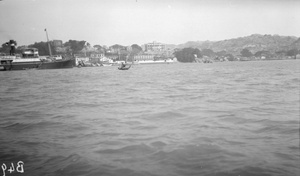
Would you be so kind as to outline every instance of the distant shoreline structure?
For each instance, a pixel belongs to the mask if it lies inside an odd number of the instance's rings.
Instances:
[[[174,55],[184,48],[193,48],[199,50],[198,57],[203,58],[207,57],[209,59],[223,61],[240,61],[257,60],[288,59],[299,58],[300,50],[300,36],[299,38],[292,36],[269,35],[253,34],[253,35],[225,40],[219,41],[190,41],[180,45],[159,43],[155,41],[147,43],[141,46],[134,44],[130,46],[124,46],[116,44],[109,47],[105,46],[95,45],[93,46],[86,41],[82,41],[70,40],[64,43],[60,40],[54,40],[50,41],[52,47],[55,52],[61,55],[66,54],[74,55],[75,53],[91,59],[88,59],[93,63],[101,63],[100,59],[105,57],[114,61],[112,62],[121,61],[140,61],[145,63],[152,62],[158,60],[168,60],[177,57],[178,61],[183,61],[178,57]],[[43,48],[46,42],[40,42],[29,46],[34,46],[43,52]],[[15,49],[16,51],[21,49],[28,46],[21,46]],[[1,48],[0,52],[6,51],[5,48]],[[190,58],[188,62],[194,62]],[[99,55],[103,55],[100,58]]]

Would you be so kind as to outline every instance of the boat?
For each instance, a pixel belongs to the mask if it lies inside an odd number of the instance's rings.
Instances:
[[[119,67],[117,68],[120,70],[127,70],[132,66],[129,64],[125,64],[121,63],[123,64]],[[123,66],[122,67],[122,65],[123,65]]]
[[[114,63],[113,60],[104,56],[102,56],[99,61],[101,62],[99,62],[101,66],[113,66]]]
[[[124,61],[120,62],[120,67],[119,65],[118,70],[129,70],[131,66],[132,65],[127,63],[128,56],[127,55],[125,62]],[[120,59],[120,52],[118,52],[119,54],[119,61]],[[129,56],[131,53],[130,51],[130,53]]]
[[[58,56],[52,55],[51,48],[49,42],[47,30],[45,28],[47,39],[47,40],[49,51],[50,56],[46,56],[42,57],[39,56],[38,49],[34,48],[26,48],[22,50],[22,52],[21,56],[17,54],[15,54],[15,47],[17,44],[17,42],[13,40],[11,40],[5,44],[10,47],[10,52],[9,56],[4,55],[0,56],[0,71],[15,70],[41,69],[51,69],[72,68],[75,64],[75,59],[73,59],[69,58],[69,59]]]
[[[5,55],[0,56],[0,71],[20,70],[37,69],[54,69],[69,68],[73,68],[73,67],[75,63],[74,59],[68,59],[60,57],[53,56],[44,57],[40,57],[36,48],[27,48],[22,51],[22,56],[10,55],[9,56]]]
[[[91,62],[90,58],[85,56],[85,55],[76,54],[75,57],[75,66],[79,67],[77,68],[86,67],[97,67],[102,66],[99,63]]]

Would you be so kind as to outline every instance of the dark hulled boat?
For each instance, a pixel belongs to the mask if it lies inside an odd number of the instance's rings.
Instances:
[[[72,68],[75,64],[75,60],[73,59],[65,59],[61,57],[57,57],[53,56],[43,58],[39,56],[38,51],[36,48],[27,48],[22,51],[22,55],[21,57],[15,56],[0,56],[0,69],[1,71],[12,70],[17,70],[38,69],[55,69],[68,68]]]
[[[132,65],[126,64],[123,65],[123,64],[119,67],[117,68],[120,70],[128,70],[131,66]]]

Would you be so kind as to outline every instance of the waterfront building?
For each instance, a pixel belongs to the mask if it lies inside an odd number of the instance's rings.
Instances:
[[[157,57],[171,58],[175,56],[173,56],[174,50],[176,47],[176,45],[170,44],[165,44],[154,41],[155,42],[148,43],[142,46],[143,50],[144,50],[145,54],[151,55],[155,55]]]
[[[89,59],[90,62],[93,63],[100,63],[102,57],[103,58],[104,58],[104,54],[102,53],[91,53]]]
[[[135,55],[133,59],[135,61],[143,61],[150,60],[154,60],[155,55],[154,57],[154,55],[142,54],[140,55]]]
[[[161,43],[156,42],[154,41],[155,42],[145,44],[145,51],[147,52],[151,51],[149,52],[153,51],[151,52],[155,51],[153,52],[158,51],[164,51],[166,49],[166,45]]]

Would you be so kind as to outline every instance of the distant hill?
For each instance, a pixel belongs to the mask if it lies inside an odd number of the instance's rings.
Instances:
[[[268,51],[272,53],[274,53],[277,51],[287,50],[294,49],[300,49],[300,38],[293,36],[266,35],[254,34],[250,36],[249,36],[219,41],[190,41],[188,42],[183,44],[177,45],[177,48],[186,48],[188,47],[197,48],[201,50],[206,49],[210,49],[214,51],[214,52],[225,51],[229,53],[233,54],[238,56],[243,49],[247,49],[253,53],[253,54],[259,51]]]

